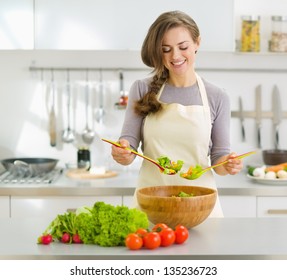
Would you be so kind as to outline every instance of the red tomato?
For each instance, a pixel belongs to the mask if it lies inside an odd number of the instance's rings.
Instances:
[[[152,229],[152,231],[156,231],[159,232],[163,229],[167,228],[169,227],[165,224],[163,223],[159,223],[155,225],[154,226]]]
[[[143,228],[139,228],[136,232],[136,234],[137,234],[141,237],[142,237],[149,232],[148,231],[148,230]]]
[[[158,232],[148,232],[143,238],[143,244],[145,248],[150,249],[154,249],[160,246],[161,242],[161,240],[160,236]]]
[[[170,228],[164,228],[166,229],[162,229],[159,233],[161,240],[161,245],[159,246],[165,247],[169,246],[173,244],[174,244],[176,237],[175,232]]]
[[[189,236],[189,232],[186,227],[185,227],[181,225],[177,225],[175,228],[175,237],[176,235],[175,242],[177,244],[181,244],[185,242],[188,238]]]
[[[61,242],[65,243],[69,243],[70,241],[70,235],[67,233],[63,233],[62,237],[61,238]]]
[[[138,234],[134,233],[129,233],[131,234],[128,234],[125,240],[126,247],[127,247],[132,250],[136,250],[140,249],[143,245],[143,241],[142,236],[141,238]]]

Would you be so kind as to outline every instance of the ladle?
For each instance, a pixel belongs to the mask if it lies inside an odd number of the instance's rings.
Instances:
[[[143,158],[144,159],[149,161],[154,164],[159,168],[162,173],[169,175],[175,175],[176,173],[172,170],[171,169],[169,170],[166,169],[162,166],[156,161],[155,160],[141,154],[130,148],[121,146],[118,142],[116,142],[106,139],[102,138],[103,141],[111,144],[115,146],[123,148],[123,149],[131,151],[134,154],[138,156]]]
[[[67,69],[67,83],[66,87],[67,95],[67,128],[63,131],[62,138],[63,142],[68,143],[69,143],[73,142],[75,138],[74,131],[71,129],[70,124],[70,116],[71,98],[70,81],[69,69],[68,71]]]
[[[86,144],[90,144],[93,142],[95,134],[93,130],[89,128],[89,118],[88,114],[89,102],[89,89],[88,76],[88,72],[87,70],[86,77],[85,94],[85,102],[86,120],[86,125],[84,130],[82,134],[82,138],[83,140]]]
[[[189,180],[193,180],[197,179],[202,176],[205,172],[214,168],[225,164],[229,162],[229,160],[225,160],[225,161],[220,162],[204,169],[195,167],[190,167],[188,171],[185,173],[181,173],[180,175],[181,177]],[[241,159],[250,155],[254,154],[257,151],[251,151],[237,156],[231,159]]]

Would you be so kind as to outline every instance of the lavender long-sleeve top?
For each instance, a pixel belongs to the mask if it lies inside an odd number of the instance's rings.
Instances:
[[[211,122],[212,126],[211,137],[209,145],[209,153],[212,165],[218,158],[222,156],[230,153],[230,103],[229,98],[225,90],[214,85],[203,79],[202,79],[205,86],[211,114]],[[141,145],[141,148],[144,152],[143,139],[143,126],[145,118],[138,115],[134,112],[133,105],[135,101],[140,99],[148,90],[148,86],[151,78],[147,78],[145,79],[135,81],[132,85],[129,94],[129,100],[120,138],[127,139],[132,147],[136,149]],[[202,105],[202,101],[197,83],[189,87],[176,87],[166,84],[159,100],[166,103],[178,103],[185,106],[194,105]]]

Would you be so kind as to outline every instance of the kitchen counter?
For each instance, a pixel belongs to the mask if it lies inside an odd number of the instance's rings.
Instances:
[[[113,195],[128,196],[132,196],[135,190],[137,183],[137,171],[130,171],[126,172],[118,172],[117,176],[109,178],[88,180],[84,179],[80,180],[76,179],[71,179],[63,174],[53,184],[0,184],[0,196],[11,196],[15,195],[20,196],[68,196],[85,196],[96,195],[108,196]],[[247,178],[245,171],[233,176],[221,176],[215,175],[217,183],[219,195],[252,196],[287,196],[287,185],[267,185],[258,183]]]
[[[143,249],[135,251],[128,250],[126,247],[102,247],[95,245],[73,244],[65,244],[54,242],[49,245],[41,245],[37,244],[37,239],[50,222],[50,219],[19,219],[13,218],[11,219],[0,219],[0,228],[5,230],[0,230],[0,259],[8,259],[12,260],[25,259],[106,259],[149,259],[210,259],[287,259],[287,244],[286,240],[287,232],[287,218],[209,218],[201,224],[190,230],[190,237],[184,244],[150,250]]]

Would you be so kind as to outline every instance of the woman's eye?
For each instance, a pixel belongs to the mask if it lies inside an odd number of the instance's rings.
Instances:
[[[187,50],[188,49],[187,45],[186,47],[180,47],[180,50]]]
[[[169,48],[162,48],[162,51],[165,53],[167,53],[171,51],[171,49]]]

